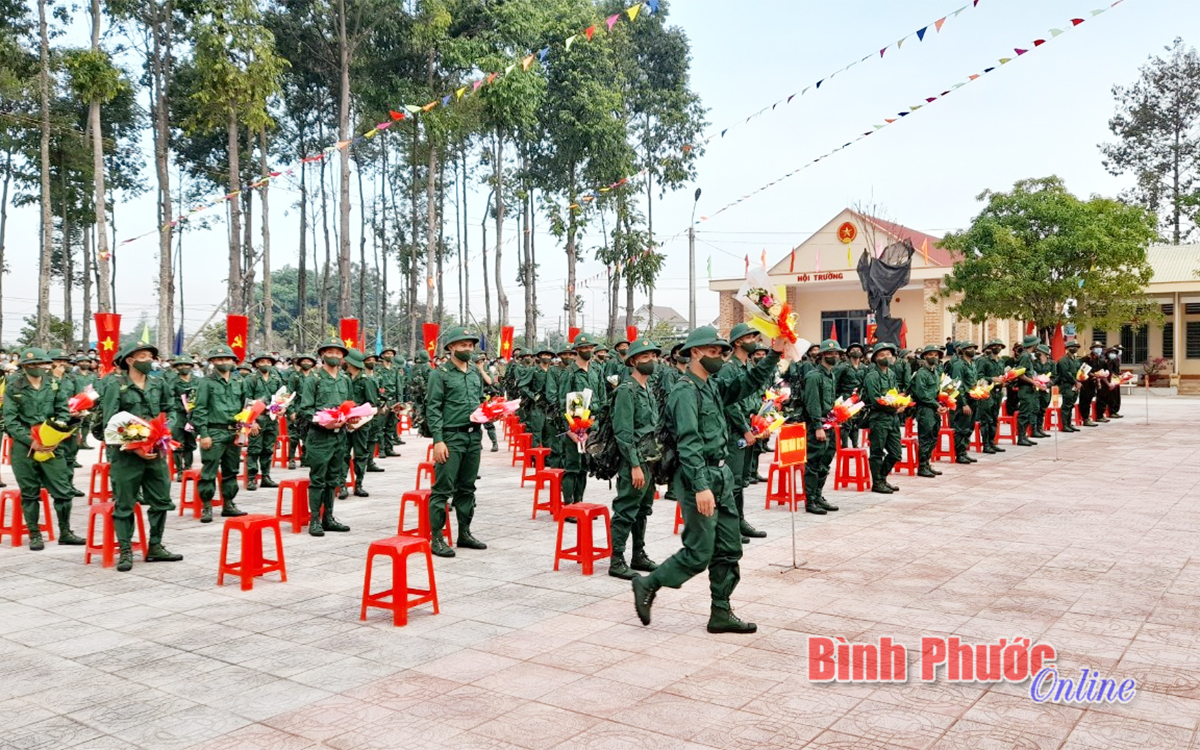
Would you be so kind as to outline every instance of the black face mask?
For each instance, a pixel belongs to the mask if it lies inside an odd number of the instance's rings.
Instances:
[[[743,342],[739,344],[742,351],[748,354],[754,354],[758,347],[757,342],[751,341],[747,342]]]
[[[840,358],[836,355],[822,357],[825,364],[831,366],[835,366],[838,362]]]
[[[701,364],[705,371],[711,375],[717,373],[723,366],[725,362],[721,356],[717,356],[715,357],[701,357]]]
[[[651,361],[652,362],[642,362],[635,365],[636,371],[643,375],[648,376],[653,374],[656,366],[655,362]]]
[[[931,369],[935,368],[939,362],[938,358],[934,357],[929,357],[924,360],[925,364]]]

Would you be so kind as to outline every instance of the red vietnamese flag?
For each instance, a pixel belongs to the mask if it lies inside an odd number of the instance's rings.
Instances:
[[[361,352],[365,351],[364,348],[364,343],[359,333],[359,321],[355,318],[341,318],[339,330],[342,343],[347,349],[357,349]]]
[[[830,331],[829,339],[835,342],[838,342],[838,338],[836,324],[833,324],[831,328],[831,333]]]
[[[500,357],[506,361],[511,360],[514,334],[515,330],[513,326],[504,326],[501,330],[501,338]]]
[[[569,327],[568,343],[573,344],[577,336],[582,332],[581,328],[575,327]]]
[[[631,343],[637,340],[638,336],[638,326],[627,326],[626,335],[626,340]]]
[[[115,355],[119,346],[120,315],[113,313],[96,313],[94,317],[97,334],[97,350],[101,365],[100,374],[104,375],[113,370]]]
[[[900,334],[900,343],[899,341],[900,348],[907,348],[907,325],[906,321],[902,321],[902,324]]]
[[[436,358],[437,342],[440,330],[439,325],[435,323],[423,323],[422,327],[424,346],[431,359]]]
[[[1064,356],[1066,351],[1063,326],[1059,323],[1055,328],[1051,342],[1051,355],[1054,360],[1059,360]]]
[[[1033,335],[1036,331],[1037,326],[1035,321],[1027,321],[1025,327],[1025,335]]]
[[[227,343],[233,351],[239,363],[245,362],[248,337],[248,317],[240,315],[227,315]]]

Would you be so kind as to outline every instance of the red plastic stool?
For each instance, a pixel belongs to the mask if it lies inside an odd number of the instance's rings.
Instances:
[[[770,510],[773,504],[786,506],[790,509],[794,509],[795,504],[801,502],[805,495],[802,477],[804,464],[798,464],[783,468],[773,461],[769,469],[766,493],[765,509]],[[776,476],[778,480],[773,488],[772,481]],[[797,480],[796,473],[799,469],[801,477]]]
[[[973,426],[973,435],[968,448],[977,452],[982,452],[983,448],[981,434],[981,425],[976,421]]]
[[[95,502],[107,502],[112,501],[113,497],[110,485],[110,471],[111,465],[107,463],[98,463],[92,465],[87,502],[89,506]]]
[[[1047,408],[1044,420],[1044,431],[1048,432],[1055,428],[1061,429],[1063,425],[1062,408]]]
[[[551,449],[546,447],[541,447],[535,448],[531,447],[526,451],[524,461],[522,466],[521,487],[524,487],[527,480],[536,480],[538,474],[545,469],[545,460],[551,454]]]
[[[1016,444],[1018,437],[1018,417],[1015,415],[1003,415],[998,418],[997,427],[997,442],[1002,439],[1010,439],[1013,444]],[[1007,427],[1007,435],[1003,428]]]
[[[679,534],[684,525],[684,520],[681,503],[676,502],[676,510],[673,534]]]
[[[955,433],[953,429],[948,427],[943,427],[938,431],[937,441],[931,454],[931,462],[939,461],[946,457],[952,462],[957,461],[957,456],[955,444]],[[943,437],[948,445],[947,449],[943,450]]]
[[[187,509],[192,509],[194,518],[199,519],[202,511],[202,502],[199,494],[198,485],[200,478],[201,470],[192,468],[184,471],[182,475],[179,515],[183,516]],[[211,504],[214,508],[223,506],[223,500],[220,487],[221,483],[221,477],[219,473],[215,483],[215,490],[213,499]],[[189,485],[192,489],[193,498],[189,499]]]
[[[519,461],[523,462],[531,447],[532,435],[523,432],[515,436],[515,440],[513,444],[512,466],[517,466]]]
[[[96,463],[109,463],[107,455],[107,447],[105,442],[100,442],[98,449],[98,455]]]
[[[11,546],[15,548],[22,545],[23,538],[27,533],[27,529],[24,519],[20,491],[19,489],[11,489],[0,492],[0,541],[6,533],[11,536]],[[47,491],[43,488],[40,493],[41,509],[41,519],[38,527],[45,535],[45,541],[54,541],[55,537],[52,520],[53,516],[50,499]],[[10,523],[5,524],[4,519],[8,516],[7,507],[10,500],[14,503]]]
[[[562,478],[565,470],[552,468],[539,471],[535,478],[535,487],[531,519],[536,519],[538,511],[542,510],[550,512],[553,518],[558,519],[562,506]],[[539,502],[539,496],[544,484],[548,484],[549,499],[543,503]]]
[[[840,425],[835,425],[834,430],[835,446],[835,467],[834,490],[849,487],[852,482],[856,485],[856,491],[862,492],[870,487],[869,457],[867,448],[842,447],[840,436],[841,429]],[[868,434],[864,431],[863,435]]]
[[[12,438],[8,435],[4,435],[2,439],[0,439],[0,463],[7,465],[11,465],[11,460]]]
[[[93,555],[100,555],[103,568],[112,567],[117,546],[113,521],[115,502],[101,502],[89,506],[85,551],[85,564],[89,564]],[[135,546],[140,547],[143,560],[148,554],[148,544],[143,513],[140,504],[135,503],[133,510],[135,516],[138,539]],[[98,518],[103,525],[102,536],[98,544],[95,540],[95,532]]]
[[[252,590],[253,579],[278,570],[281,576],[281,582],[286,582],[287,578],[282,541],[280,519],[274,516],[260,515],[247,515],[239,517],[227,518],[224,524],[218,574],[218,586],[222,585],[225,574],[241,577],[241,590]],[[227,556],[230,531],[237,531],[241,533],[241,559],[237,562],[228,562]],[[277,559],[273,560],[264,558],[263,553],[262,532],[267,529],[274,531]]]
[[[612,556],[610,529],[611,518],[608,506],[586,503],[574,503],[563,507],[560,511],[554,567],[555,571],[559,570],[560,561],[564,560],[580,562],[584,575],[592,575],[595,561]],[[564,524],[569,517],[577,518],[577,541],[575,547],[563,549]],[[597,518],[603,518],[606,542],[604,547],[594,547],[593,532],[593,521]]]
[[[287,464],[287,458],[290,446],[290,438],[284,433],[282,433],[282,426],[280,436],[276,438],[271,465],[274,467],[285,468]]]
[[[167,466],[168,466],[169,481],[174,483],[176,476],[176,470],[173,451],[171,451],[166,453]]]
[[[430,488],[435,481],[435,464],[431,461],[427,461],[418,463],[417,468],[415,490],[421,490],[421,482],[422,476],[428,476]]]
[[[279,482],[277,492],[276,517],[290,519],[293,533],[298,533],[311,522],[311,513],[309,509],[309,495],[310,479],[288,479]],[[290,491],[292,504],[291,513],[285,516],[283,509],[285,489]]]
[[[430,490],[415,490],[403,493],[402,498],[397,534],[403,536],[418,536],[427,540],[431,540],[431,532],[429,514],[429,506]],[[405,520],[409,502],[415,506],[418,520],[416,526],[406,527]],[[450,515],[447,511],[445,526],[442,533],[448,546],[453,546],[453,539]]]
[[[411,431],[411,420],[408,414],[403,414],[398,418],[397,425],[397,432],[398,436],[402,436],[402,434]]]
[[[364,580],[360,620],[366,620],[368,607],[392,610],[394,626],[407,625],[407,610],[425,603],[433,603],[433,614],[438,614],[439,610],[430,544],[427,539],[402,535],[370,543]],[[379,555],[389,557],[392,562],[392,588],[374,594],[370,591],[374,556]],[[407,558],[413,554],[424,554],[428,573],[428,589],[409,588],[407,576]]]
[[[914,476],[918,468],[919,462],[919,455],[918,438],[913,436],[906,436],[901,438],[901,442],[905,457],[902,461],[896,463],[894,469],[898,472],[907,470],[910,476]]]

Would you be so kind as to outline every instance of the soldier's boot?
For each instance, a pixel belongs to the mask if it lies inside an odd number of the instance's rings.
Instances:
[[[639,618],[643,625],[649,625],[651,621],[651,608],[659,585],[652,581],[650,576],[634,576],[631,581],[634,598],[635,609]]]
[[[322,526],[325,531],[330,532],[349,532],[350,528],[337,520],[334,515],[334,500],[332,496],[327,494],[324,504],[324,517],[322,521]]]
[[[253,472],[248,477],[247,483],[245,487],[246,491],[257,491],[259,484],[257,472]]]
[[[892,494],[893,490],[883,481],[882,474],[882,462],[877,459],[870,459],[869,463],[871,478],[871,491],[880,494]]]
[[[278,485],[268,474],[264,473],[261,475],[260,487],[265,488],[277,488]]]
[[[744,513],[744,495],[736,498],[736,505],[739,517],[740,533],[743,538],[764,538],[767,536],[766,532],[758,530],[746,521]]]
[[[931,478],[935,478],[939,475],[934,472],[928,463],[921,463],[918,469],[917,476]]]
[[[1019,423],[1019,436],[1016,444],[1019,446],[1028,447],[1037,445],[1038,444],[1029,439],[1027,432],[1031,430],[1030,426],[1026,423]]]
[[[431,542],[431,551],[433,555],[445,558],[452,558],[456,556],[455,550],[446,544],[444,536],[440,534],[436,534]]]
[[[247,515],[247,512],[240,509],[236,505],[232,500],[226,500],[223,502],[221,516],[224,517],[238,517]]]
[[[806,495],[805,508],[806,512],[818,515],[825,515],[827,512],[825,508],[821,506],[818,499],[815,498],[811,495]]]
[[[172,553],[163,546],[161,543],[152,543],[145,558],[146,562],[177,562],[183,560],[183,554]]]
[[[739,618],[728,608],[713,606],[711,609],[710,618],[706,628],[709,633],[728,633],[751,634],[757,631],[756,624],[744,621]]]
[[[212,506],[211,501],[202,501],[202,506],[200,520],[201,523],[211,523],[213,519],[212,512]]]
[[[323,493],[330,490],[323,490],[319,491],[311,491],[309,498],[309,507],[310,517],[309,532],[310,536],[319,537],[323,537],[325,533],[322,524],[322,501]]]
[[[59,525],[59,533],[58,544],[63,545],[80,546],[86,543],[84,539],[74,534],[72,530],[70,521],[71,503],[56,503],[55,507]]]
[[[288,470],[296,470],[296,462],[293,458],[289,458],[287,465]]]
[[[483,550],[487,549],[487,544],[480,541],[471,534],[469,523],[465,524],[460,523],[459,533],[457,539],[457,547],[478,550]]]
[[[657,569],[658,564],[650,558],[649,558],[644,549],[636,547],[630,563],[632,570],[644,572],[652,572]]]
[[[828,503],[823,496],[823,492],[818,492],[814,501],[817,506],[826,511],[838,511],[840,507]]]
[[[79,489],[72,486],[72,497],[84,497],[86,493]],[[77,465],[73,468],[82,468]]]
[[[369,460],[365,469],[366,472],[377,473],[382,473],[386,470],[377,465],[375,461],[372,459]]]
[[[119,555],[117,563],[116,570],[120,572],[127,572],[131,570],[133,563],[132,547],[131,542],[119,542]]]
[[[31,551],[40,551],[44,549],[45,545],[40,530],[31,527],[28,530],[29,541],[28,546]]]
[[[44,542],[39,528],[40,518],[40,501],[28,502],[22,501],[22,511],[25,524],[29,538],[29,549],[32,551],[40,551],[44,549]]]
[[[353,492],[354,496],[359,497],[370,497],[370,494],[359,485],[356,485]]]
[[[349,492],[346,484],[341,484],[336,493],[336,499],[344,499],[348,498]]]
[[[881,477],[882,483],[894,492],[900,492],[900,487],[892,484],[887,480],[894,468],[895,462],[889,460],[884,462],[881,468]]]
[[[610,559],[609,575],[626,580],[631,580],[636,577],[636,573],[626,564],[623,553],[614,553]]]
[[[1089,417],[1083,421],[1083,426],[1088,427],[1094,427],[1098,424]]]

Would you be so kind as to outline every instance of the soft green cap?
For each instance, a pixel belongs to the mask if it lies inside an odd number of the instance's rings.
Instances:
[[[730,343],[735,342],[742,337],[760,333],[744,322],[743,323],[739,323],[732,328],[729,338]]]
[[[834,339],[826,339],[820,343],[819,351],[820,355],[829,352],[838,352],[840,353],[845,351],[840,345],[838,341]]]
[[[657,344],[647,339],[640,339],[630,344],[629,349],[625,356],[625,363],[627,364],[634,357],[640,354],[648,352],[652,352],[656,354],[662,354],[662,349]]]
[[[443,349],[448,349],[449,345],[461,341],[470,341],[477,344],[479,341],[479,337],[470,327],[458,326],[450,329],[443,338]]]
[[[680,353],[689,358],[692,347],[715,345],[721,347],[723,351],[731,351],[732,347],[726,339],[721,338],[716,328],[712,326],[702,326],[692,331],[680,348]]]

